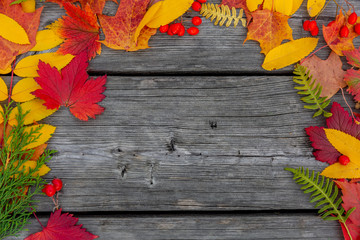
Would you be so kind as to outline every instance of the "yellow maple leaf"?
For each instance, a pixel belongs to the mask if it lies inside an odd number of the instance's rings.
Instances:
[[[26,32],[22,26],[14,20],[11,18],[5,15],[0,13],[0,36],[9,41],[18,44],[30,44],[29,38]]]
[[[332,178],[360,178],[360,140],[350,135],[338,130],[332,129],[324,129],[326,136],[328,140],[341,154],[349,157],[350,161],[347,165],[343,165],[338,162],[331,165],[326,168],[321,174],[327,177]]]
[[[318,42],[318,38],[303,38],[288,42],[277,47],[269,51],[265,58],[262,67],[266,70],[270,70],[268,71],[279,69],[285,67],[294,63],[302,59],[314,50]]]
[[[15,102],[24,102],[29,101],[35,98],[36,97],[32,94],[30,94],[36,90],[41,88],[33,78],[23,78],[25,79],[21,79],[13,88],[11,97]]]

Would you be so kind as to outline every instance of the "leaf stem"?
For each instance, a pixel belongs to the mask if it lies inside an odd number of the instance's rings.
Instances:
[[[351,113],[353,119],[356,124],[359,125],[360,123],[355,117],[351,107],[350,106],[347,101],[345,97],[343,88],[340,88],[342,93],[342,96]]]
[[[35,211],[31,206],[30,204],[30,209],[34,212],[32,212],[34,216],[39,223],[44,230],[45,228],[41,222],[40,221],[35,212]]]
[[[12,90],[14,75],[14,71],[15,67],[16,57],[15,57],[12,68],[11,77],[11,79],[9,91],[8,96],[9,94],[8,99],[8,103],[10,103]]]

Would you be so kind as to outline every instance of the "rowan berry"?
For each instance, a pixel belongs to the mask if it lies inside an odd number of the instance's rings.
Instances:
[[[183,36],[185,33],[185,29],[184,25],[181,24],[180,31],[179,29],[178,36]]]
[[[44,192],[48,197],[52,197],[56,192],[56,191],[55,187],[51,184],[46,184],[42,190],[42,192]]]
[[[54,186],[56,191],[60,191],[62,188],[63,184],[62,180],[58,178],[54,178],[52,181],[53,186]]]
[[[200,11],[201,9],[201,4],[199,2],[195,1],[192,3],[192,9],[195,11]]]
[[[349,31],[348,27],[344,25],[344,27],[343,25],[340,29],[340,37],[344,37],[344,38],[348,37],[349,33]]]
[[[169,25],[168,24],[160,26],[159,31],[162,33],[166,33],[168,31],[169,27]]]
[[[196,27],[191,27],[187,29],[188,34],[191,35],[197,35],[199,33],[199,29]]]
[[[350,161],[349,157],[345,155],[341,155],[338,159],[339,163],[343,165],[347,165]]]
[[[201,18],[197,16],[196,16],[192,18],[192,24],[196,26],[200,25],[202,22]]]
[[[334,20],[330,22],[329,22],[327,26],[327,27],[331,27],[334,23],[335,25],[335,21]]]
[[[319,32],[319,30],[318,26],[314,26],[316,27],[310,31],[310,34],[313,36],[317,36]]]
[[[180,23],[175,23],[170,25],[170,29],[173,34],[178,34],[178,33],[180,30],[182,24]]]
[[[306,22],[305,20],[303,24],[303,28],[305,31],[309,31],[309,26],[310,20],[306,20]]]
[[[352,25],[356,23],[357,19],[357,14],[354,12],[350,14],[348,18],[348,23]]]
[[[196,0],[201,3],[206,3],[208,1],[206,0]]]
[[[313,21],[310,21],[308,27],[309,31],[311,31],[317,27],[317,23],[314,19]]]
[[[171,36],[174,35],[173,32],[172,33],[170,26],[167,32],[167,34]]]
[[[360,24],[356,24],[354,28],[355,32],[360,35]]]

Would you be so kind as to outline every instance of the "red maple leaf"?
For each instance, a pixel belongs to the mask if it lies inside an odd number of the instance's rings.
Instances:
[[[99,41],[100,27],[97,21],[96,15],[91,9],[89,4],[86,4],[82,9],[79,7],[69,3],[63,3],[63,6],[68,16],[59,19],[50,26],[50,28],[56,31],[59,36],[65,40],[57,52],[64,55],[67,54],[77,55],[85,50],[88,54],[89,60],[95,57],[96,55],[101,53],[101,44]]]
[[[43,231],[32,234],[23,240],[89,240],[94,239],[99,237],[86,231],[86,229],[81,227],[83,225],[76,225],[78,218],[73,217],[73,215],[68,213],[61,214],[61,209],[60,209],[51,214],[46,227],[43,227]]]
[[[312,126],[305,129],[312,143],[312,147],[317,150],[313,154],[317,160],[331,164],[335,163],[341,155],[333,146],[328,140],[323,127]],[[340,130],[341,131],[359,139],[360,139],[360,125],[357,125],[350,116],[348,112],[343,109],[339,103],[334,102],[331,109],[332,116],[327,119],[326,122],[328,128]]]
[[[52,2],[57,3],[61,6],[62,6],[66,3],[80,2],[80,3],[84,8],[88,3],[95,14],[101,14],[105,5],[106,1],[112,1],[116,3],[118,2],[115,0],[47,0],[48,2]]]
[[[33,94],[46,102],[44,104],[47,108],[52,109],[58,108],[61,106],[69,107],[71,113],[76,117],[81,120],[87,121],[89,117],[95,118],[95,115],[101,114],[105,109],[97,104],[106,97],[102,94],[105,89],[106,75],[93,79],[87,80],[89,76],[86,71],[88,64],[86,53],[82,53],[77,56],[65,67],[61,70],[60,74],[56,67],[52,68],[50,65],[40,61],[38,73],[39,77],[35,78],[36,82],[43,88],[36,90]]]

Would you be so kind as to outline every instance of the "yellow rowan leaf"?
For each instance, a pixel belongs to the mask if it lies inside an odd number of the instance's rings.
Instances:
[[[303,0],[293,0],[293,4],[292,5],[293,7],[290,15],[292,15],[299,9],[303,2]]]
[[[151,28],[159,28],[161,25],[165,25],[173,21],[185,13],[190,7],[194,1],[192,0],[164,0],[158,10],[152,17],[151,21],[150,21],[145,25]]]
[[[3,101],[7,99],[8,97],[8,90],[7,86],[2,78],[0,76],[0,101]]]
[[[291,0],[274,0],[274,10],[277,12],[287,15],[291,15],[291,13],[293,9],[293,1]]]
[[[35,7],[36,5],[35,0],[27,0],[21,3],[22,9],[23,11],[27,13],[31,13],[35,12]]]
[[[154,16],[162,5],[163,3],[163,1],[159,1],[150,7],[147,11],[142,20],[138,26],[133,37],[135,42],[138,38],[142,29],[150,22],[151,22]]]
[[[41,124],[37,125],[34,125],[25,127],[24,132],[30,133],[32,131],[37,131],[37,133],[32,134],[37,138],[36,141],[29,144],[24,147],[24,150],[31,149],[41,145],[48,141],[51,137],[52,135],[55,131],[56,127],[46,124]]]
[[[39,121],[48,116],[54,113],[58,109],[47,109],[47,107],[43,105],[46,102],[37,98],[30,101],[20,104],[23,113],[28,112],[28,113],[24,118],[24,124],[26,125],[31,124],[37,121]],[[18,108],[14,108],[10,113],[9,117],[9,121],[8,121],[11,126],[17,125],[16,115],[18,115]]]
[[[332,178],[360,178],[360,140],[350,135],[338,130],[332,129],[324,129],[326,136],[328,140],[341,154],[349,157],[350,161],[347,165],[343,165],[339,163],[335,163],[327,167],[321,174],[327,177]]]
[[[12,70],[10,65],[5,69],[0,69],[0,74],[7,74],[11,72],[11,70]]]
[[[37,165],[37,162],[35,161],[25,161],[27,162],[23,163],[19,169],[20,171],[25,168],[25,172],[28,172],[30,168],[31,169],[35,169]],[[44,164],[32,175],[35,176],[42,176],[48,173],[51,169],[47,166]]]
[[[46,50],[51,49],[57,46],[63,42],[63,39],[58,36],[53,30],[41,30],[43,31],[38,31],[36,37],[36,45],[29,51],[42,51]]]
[[[39,54],[26,57],[19,61],[15,68],[14,72],[17,76],[24,77],[37,77],[38,75],[37,73],[39,60],[49,64],[53,67],[55,67],[60,70],[68,64],[74,57],[73,55],[69,54],[63,55],[55,53],[42,53],[44,54]]]
[[[22,26],[14,20],[11,18],[5,15],[0,13],[0,36],[9,41],[18,44],[30,44],[29,38],[26,32]]]
[[[25,78],[21,80],[13,87],[11,98],[16,102],[24,102],[29,101],[35,98],[36,97],[32,94],[30,94],[36,90],[41,88],[36,82],[33,78]]]
[[[262,67],[266,70],[270,70],[268,71],[279,69],[287,66],[296,62],[300,60],[306,56],[314,50],[318,42],[318,38],[302,38],[292,41],[288,42],[274,48],[268,52],[265,58]]]
[[[326,0],[308,0],[307,5],[307,10],[310,16],[311,17],[315,17],[323,8],[326,2]]]
[[[246,4],[248,9],[249,9],[250,12],[252,12],[258,9],[258,6],[263,3],[264,0],[246,0]],[[272,6],[272,5],[271,3],[270,9],[268,8],[263,8],[265,9],[271,10]],[[266,6],[269,7],[268,3]],[[274,0],[270,0],[272,1]]]

